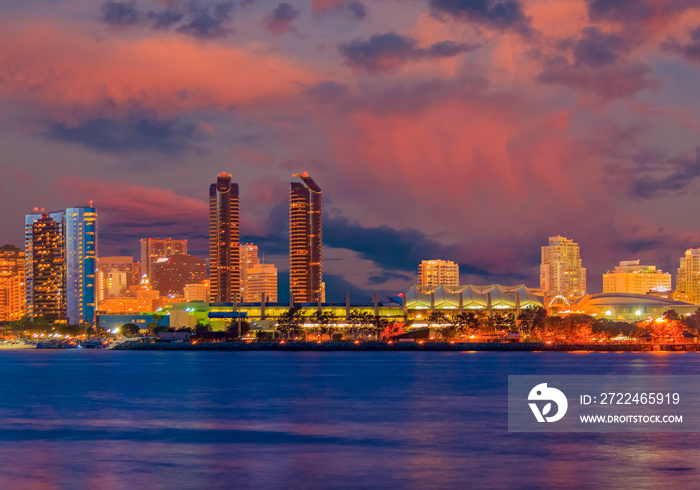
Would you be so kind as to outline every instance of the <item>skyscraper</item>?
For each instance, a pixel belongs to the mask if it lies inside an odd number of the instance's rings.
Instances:
[[[67,317],[69,324],[79,324],[85,322],[92,324],[95,318],[96,302],[95,279],[97,248],[97,213],[91,202],[89,207],[79,207],[67,208],[65,212],[65,220],[66,294]]]
[[[322,299],[322,212],[321,189],[307,172],[291,175],[300,178],[302,182],[292,182],[290,192],[290,217],[289,221],[290,259],[290,292],[293,296],[295,302],[316,302]]]
[[[164,239],[154,238],[140,239],[141,247],[141,274],[152,280],[153,265],[158,259],[187,254],[187,239],[175,240],[171,238]]]
[[[43,212],[27,215],[25,219],[26,279],[26,295],[27,315],[31,317],[42,317],[50,321],[60,321],[65,320],[72,324],[93,323],[96,303],[95,296],[95,275],[97,248],[97,212],[90,202],[90,206],[68,208],[64,211],[48,213]]]
[[[0,321],[12,321],[20,319],[25,314],[25,252],[11,245],[0,246]]]
[[[549,237],[549,245],[541,247],[540,287],[550,298],[561,295],[570,302],[585,295],[586,291],[586,269],[582,267],[579,245],[566,237]]]
[[[459,265],[453,261],[443,260],[423,260],[419,266],[418,273],[418,286],[437,286],[442,285],[459,287]]]
[[[209,193],[210,269],[210,302],[231,302],[240,300],[240,257],[239,242],[240,238],[239,221],[239,188],[237,183],[232,183],[230,174],[222,173],[217,176],[217,182],[211,184]]]
[[[66,319],[65,241],[65,212],[45,213],[41,210],[40,214],[33,214],[25,216],[25,237],[26,307],[27,315],[32,318],[41,317],[49,321],[61,321]]]

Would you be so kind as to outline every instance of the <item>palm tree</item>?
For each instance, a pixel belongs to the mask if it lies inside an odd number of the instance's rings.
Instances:
[[[362,326],[363,326],[365,320],[364,317],[364,313],[357,310],[353,310],[350,314],[347,320],[350,325],[349,329],[354,341],[356,341],[363,330]]]
[[[280,315],[277,325],[277,329],[281,332],[285,333],[288,341],[291,333],[298,334],[301,330],[301,326],[304,322],[304,316],[300,306],[294,306]]]
[[[334,311],[324,313],[324,325],[323,329],[322,334],[324,333],[328,335],[330,342],[332,339],[332,337],[336,329],[337,329],[338,319]]]
[[[442,335],[442,329],[447,320],[444,312],[435,310],[437,311],[432,311],[428,318],[428,323],[430,327],[434,325],[438,327],[436,330],[436,337]]]
[[[389,322],[387,319],[380,316],[373,316],[373,329],[376,335],[376,341],[380,341],[381,336],[384,331],[389,324]]]

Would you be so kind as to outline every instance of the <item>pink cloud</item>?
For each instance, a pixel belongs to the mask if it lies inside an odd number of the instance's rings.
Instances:
[[[189,110],[210,109],[224,110],[261,102],[267,103],[296,94],[302,85],[314,83],[318,77],[312,70],[295,61],[260,51],[254,47],[231,47],[214,44],[202,44],[182,36],[144,38],[140,39],[114,38],[96,39],[80,31],[47,24],[10,26],[6,24],[0,27],[0,44],[14,48],[0,51],[0,96],[50,108],[53,117],[67,118],[67,110],[77,113],[97,107],[108,115],[118,114],[134,105],[166,116]]]

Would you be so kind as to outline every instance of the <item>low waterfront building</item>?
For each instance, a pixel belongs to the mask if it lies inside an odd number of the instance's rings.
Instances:
[[[697,305],[652,295],[641,295],[626,293],[602,293],[585,296],[571,306],[571,311],[588,315],[622,321],[641,321],[653,317],[658,317],[668,310],[672,310],[681,315],[692,314],[698,309]]]

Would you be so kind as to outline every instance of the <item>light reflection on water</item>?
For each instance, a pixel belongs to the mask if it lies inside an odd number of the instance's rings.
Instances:
[[[700,355],[627,353],[615,356],[556,353],[366,353],[18,351],[0,353],[0,488],[348,488],[357,487],[406,488],[454,487],[489,488],[593,487],[624,488],[695,487],[700,475],[700,441],[696,434],[508,434],[507,429],[507,374],[700,374]]]

